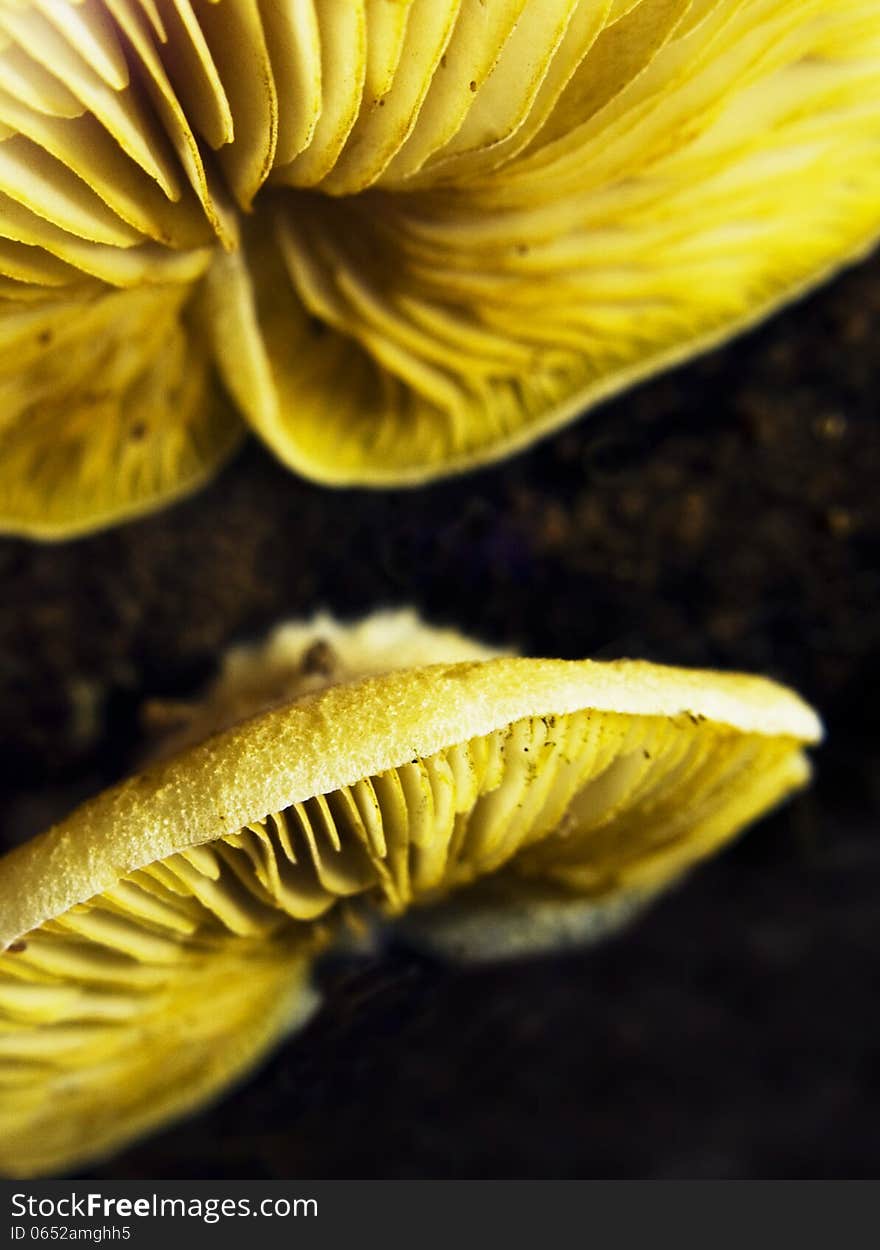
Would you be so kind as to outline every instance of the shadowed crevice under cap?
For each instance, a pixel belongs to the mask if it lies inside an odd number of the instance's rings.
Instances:
[[[410,613],[381,613],[351,627],[324,618],[278,629],[264,645],[233,651],[216,682],[186,716],[166,717],[171,735],[208,738],[166,757],[163,747],[144,771],[85,804],[58,826],[0,860],[0,1091],[0,1169],[19,1176],[58,1171],[104,1153],[217,1095],[308,1016],[314,1004],[308,972],[316,956],[364,922],[402,924],[420,941],[467,958],[494,958],[591,940],[617,928],[652,897],[809,779],[804,747],[822,737],[816,714],[791,691],[760,677],[674,669],[636,661],[600,663],[502,657],[449,631],[427,629]]]
[[[874,0],[460,0],[57,0],[0,2],[0,527],[44,538],[82,532],[149,509],[199,484],[233,450],[249,424],[290,467],[326,484],[396,485],[419,482],[497,458],[555,428],[602,398],[747,326],[868,249],[880,233],[880,10]]]

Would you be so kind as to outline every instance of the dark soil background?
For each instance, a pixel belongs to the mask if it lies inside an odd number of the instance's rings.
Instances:
[[[187,695],[211,674],[221,648],[323,606],[349,618],[379,606],[413,603],[430,619],[535,654],[568,657],[642,656],[667,662],[757,670],[792,683],[824,713],[830,737],[816,756],[816,784],[669,896],[622,937],[582,954],[474,970],[439,965],[403,947],[324,968],[324,1010],[252,1080],[210,1111],[131,1148],[89,1174],[98,1177],[823,1177],[880,1175],[880,768],[880,505],[880,262],[874,260],[726,350],[642,387],[505,465],[415,493],[328,493],[294,479],[252,445],[203,493],[155,518],[64,546],[0,540],[0,837],[7,845],[31,835],[125,771],[137,746],[139,708],[146,697]]]

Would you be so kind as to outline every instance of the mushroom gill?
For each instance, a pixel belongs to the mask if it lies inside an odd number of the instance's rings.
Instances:
[[[202,481],[235,446],[246,423],[292,468],[326,484],[412,484],[500,457],[565,422],[604,396],[734,333],[866,251],[880,233],[880,9],[869,0],[445,0],[0,0],[0,526],[42,538],[65,536],[147,510]]]
[[[187,724],[210,737],[149,763],[144,771],[87,803],[53,829],[0,860],[0,1170],[19,1176],[56,1172],[99,1156],[214,1097],[306,1018],[314,1004],[308,973],[315,956],[364,922],[409,925],[419,939],[475,959],[593,939],[607,932],[809,778],[803,747],[822,736],[816,715],[791,691],[758,677],[667,668],[640,662],[593,663],[497,657],[453,634],[427,630],[411,615],[381,614],[349,629],[323,619],[277,632],[262,649],[238,652]],[[261,658],[288,701],[265,711],[267,685],[254,680]]]

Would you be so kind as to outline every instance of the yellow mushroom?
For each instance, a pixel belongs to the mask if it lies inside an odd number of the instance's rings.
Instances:
[[[58,826],[0,860],[0,1171],[22,1176],[64,1170],[107,1152],[215,1096],[307,1017],[314,1003],[308,976],[313,958],[356,922],[412,923],[420,938],[476,958],[587,940],[608,931],[809,778],[803,747],[822,736],[817,716],[791,691],[758,677],[674,669],[641,662],[592,663],[500,657],[453,634],[426,629],[410,614],[381,614],[348,629],[324,619],[278,632],[264,647],[237,653],[182,729],[191,739],[226,724],[203,741],[154,759],[144,771],[82,806]],[[272,689],[287,702],[267,709]]]
[[[235,446],[246,422],[288,466],[322,483],[380,486],[419,482],[498,458],[562,424],[600,399],[739,330],[865,252],[880,234],[880,9],[873,0],[379,0],[0,0],[0,528],[46,538],[82,532],[148,510],[201,482]]]

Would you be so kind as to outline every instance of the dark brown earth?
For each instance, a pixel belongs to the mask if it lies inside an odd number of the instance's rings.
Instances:
[[[7,844],[30,835],[126,769],[138,742],[138,711],[146,697],[186,695],[212,672],[219,648],[322,606],[349,617],[381,605],[414,603],[431,619],[537,655],[645,656],[674,663],[755,669],[790,682],[821,709],[829,729],[813,788],[693,877],[622,938],[583,954],[476,971],[446,967],[401,947],[324,969],[325,1010],[255,1078],[213,1110],[127,1151],[91,1174],[104,1177],[481,1177],[876,1176],[880,1170],[880,769],[877,754],[880,720],[880,261],[875,260],[728,349],[641,388],[502,467],[412,493],[327,493],[292,478],[253,445],[205,492],[159,517],[55,548],[0,541],[0,835]]]

